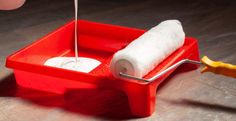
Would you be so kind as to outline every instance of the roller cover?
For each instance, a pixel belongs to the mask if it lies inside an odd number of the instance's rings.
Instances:
[[[148,31],[135,40],[133,41],[123,49],[115,53],[111,61],[110,68],[110,69],[112,73],[115,77],[119,77],[119,73],[121,72],[138,77],[142,77],[149,73],[152,70],[161,62],[184,44],[185,37],[185,33],[184,32],[180,21],[176,20],[167,20],[162,22],[158,25],[152,28]]]

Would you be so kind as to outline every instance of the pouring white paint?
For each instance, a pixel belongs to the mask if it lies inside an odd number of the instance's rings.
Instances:
[[[45,65],[55,67],[71,70],[83,72],[88,73],[94,69],[101,64],[101,62],[97,60],[91,58],[81,57],[78,56],[78,27],[78,0],[74,0],[75,12],[75,21],[74,41],[75,45],[74,47],[75,53],[75,57],[54,57],[47,60],[44,64]]]
[[[77,46],[78,42],[78,36],[77,38],[78,31],[77,33],[78,28],[77,30],[78,24],[77,25],[78,17],[78,0],[74,0],[75,10],[75,34],[74,32],[75,38],[75,54],[76,64],[78,61],[78,44]]]

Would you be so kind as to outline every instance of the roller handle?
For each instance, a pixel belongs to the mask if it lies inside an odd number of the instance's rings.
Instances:
[[[208,72],[212,72],[212,73],[224,75],[230,77],[236,78],[236,65],[232,65],[232,64],[225,63],[218,61],[214,61],[210,60],[207,56],[205,56],[201,59],[202,63],[206,66],[201,70],[201,73]]]

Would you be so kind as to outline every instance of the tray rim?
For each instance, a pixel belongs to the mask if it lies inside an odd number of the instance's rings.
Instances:
[[[69,79],[73,80],[76,78],[80,78],[81,76],[88,78],[92,80],[100,80],[106,78],[105,76],[94,75],[87,73],[69,70],[67,70],[59,68],[47,66],[43,66],[38,64],[33,64],[20,62],[12,59],[15,56],[25,50],[30,48],[35,45],[41,42],[45,39],[68,27],[69,26],[74,23],[74,20],[71,21],[59,27],[53,31],[37,40],[31,43],[30,43],[21,49],[20,49],[7,57],[5,66],[9,68],[10,68],[23,71],[35,73],[52,76],[53,78],[53,76],[61,78]],[[126,29],[128,29],[141,32],[145,32],[145,30],[121,26],[108,24],[93,22],[85,20],[79,20],[79,22],[83,22],[91,24],[97,24],[102,25],[119,28]],[[190,37],[185,37],[185,40],[189,39],[195,41],[197,44],[197,39]],[[132,81],[127,80],[117,79],[117,80],[121,81],[120,80],[128,82],[133,82],[137,83],[139,81]],[[85,82],[90,83],[89,79],[83,82]],[[140,84],[146,84],[148,83],[140,82]],[[16,65],[18,65],[23,65],[20,67]],[[54,71],[57,71],[57,73],[54,73]],[[40,71],[43,70],[45,71]],[[66,73],[68,74],[63,74]]]

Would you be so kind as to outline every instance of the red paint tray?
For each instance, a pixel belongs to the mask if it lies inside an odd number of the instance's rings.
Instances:
[[[13,69],[17,83],[23,87],[61,94],[63,94],[67,89],[88,88],[101,88],[121,90],[128,96],[130,107],[133,114],[141,117],[151,115],[155,107],[156,89],[161,82],[171,74],[174,70],[171,71],[154,81],[149,83],[135,80],[123,80],[114,78],[109,69],[110,60],[115,52],[123,48],[132,41],[144,33],[146,31],[137,29],[118,26],[104,24],[80,20],[79,23],[79,55],[84,57],[95,58],[103,63],[89,73],[78,72],[51,67],[42,65],[47,59],[58,56],[74,56],[74,21],[70,22],[57,30],[8,57],[6,62],[6,66]],[[185,41],[184,46],[179,49],[167,58],[144,78],[148,78],[163,70],[177,62],[183,59],[190,59],[199,61],[199,57],[197,41],[192,38],[186,38]],[[187,66],[196,68],[196,65],[191,65]]]

